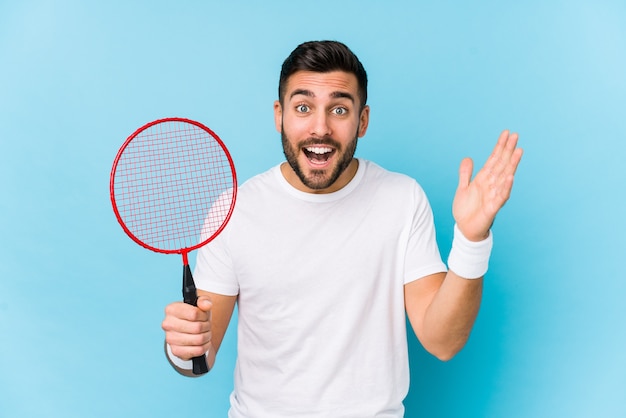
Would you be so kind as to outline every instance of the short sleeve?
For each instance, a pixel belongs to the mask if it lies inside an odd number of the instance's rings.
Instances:
[[[231,296],[239,295],[239,288],[232,260],[226,246],[227,235],[225,231],[212,241],[198,250],[195,269],[194,270],[194,279],[197,288],[203,290],[214,293]]]
[[[408,241],[405,259],[405,270],[404,282],[405,284],[429,275],[447,271],[446,265],[442,261],[439,249],[436,240],[436,234],[432,210],[426,195],[422,188],[415,182],[414,195],[414,209]]]

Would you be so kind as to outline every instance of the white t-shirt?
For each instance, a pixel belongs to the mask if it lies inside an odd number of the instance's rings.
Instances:
[[[332,194],[311,194],[296,190],[284,179],[278,166],[247,181],[239,189],[235,210],[227,227],[214,241],[199,250],[194,276],[198,288],[225,295],[238,295],[238,355],[229,418],[326,417],[403,417],[403,402],[409,387],[408,357],[403,288],[404,284],[434,273],[446,271],[436,243],[432,212],[424,192],[414,180],[404,175],[389,172],[369,161],[359,160],[358,172],[346,187]]]

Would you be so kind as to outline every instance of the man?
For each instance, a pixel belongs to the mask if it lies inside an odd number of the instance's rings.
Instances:
[[[168,305],[163,323],[170,362],[181,374],[190,375],[191,357],[205,355],[211,367],[237,302],[239,311],[237,363],[229,417],[402,417],[404,412],[402,402],[408,391],[409,380],[405,314],[423,347],[443,361],[452,358],[466,343],[481,303],[482,277],[486,271],[492,243],[490,229],[496,214],[509,198],[515,172],[522,154],[516,135],[503,131],[489,160],[471,182],[472,161],[466,158],[460,165],[459,184],[453,203],[455,233],[448,268],[443,264],[436,243],[432,213],[424,192],[415,181],[404,175],[388,172],[371,162],[353,158],[358,139],[367,132],[370,110],[367,101],[367,75],[357,57],[342,43],[326,41],[303,43],[283,63],[279,85],[279,100],[274,103],[275,125],[280,133],[287,162],[249,180],[240,188],[234,214],[220,237],[198,251],[195,279],[199,290],[198,308],[178,302]]]

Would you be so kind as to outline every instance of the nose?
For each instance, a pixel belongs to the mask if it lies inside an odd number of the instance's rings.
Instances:
[[[312,119],[312,124],[310,128],[310,132],[311,136],[321,138],[331,135],[331,130],[329,118],[326,112],[317,112]]]

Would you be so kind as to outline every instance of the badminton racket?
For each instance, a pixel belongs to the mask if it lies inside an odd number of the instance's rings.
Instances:
[[[113,163],[110,180],[110,194],[114,212],[119,223],[130,238],[143,247],[159,253],[183,255],[183,301],[197,307],[197,294],[188,259],[188,253],[212,241],[224,228],[232,215],[236,199],[237,185],[235,169],[231,156],[221,139],[209,128],[195,121],[182,118],[166,118],[147,123],[129,136],[121,147]],[[205,356],[193,357],[193,374],[200,375],[209,371]]]

